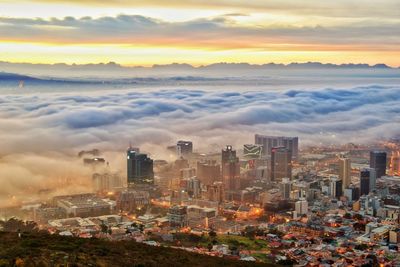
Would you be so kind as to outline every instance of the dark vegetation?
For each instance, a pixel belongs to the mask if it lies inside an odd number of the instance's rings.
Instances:
[[[153,247],[131,241],[110,241],[99,239],[85,239],[73,237],[64,237],[57,235],[51,235],[35,231],[29,232],[18,231],[16,232],[0,232],[0,266],[172,266],[176,267],[181,266],[271,266],[271,265],[259,263],[249,263],[241,261],[208,256],[165,247]]]

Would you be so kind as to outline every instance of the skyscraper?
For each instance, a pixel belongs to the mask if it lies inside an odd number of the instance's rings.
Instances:
[[[232,149],[232,146],[228,145],[225,150],[222,150],[222,157],[221,161],[222,169],[222,175],[224,186],[226,190],[232,190],[232,191],[241,189],[240,188],[240,168],[239,159],[236,155],[236,151]]]
[[[339,159],[339,179],[343,180],[342,181],[343,192],[350,184],[351,182],[351,162],[349,158],[342,157],[340,158]]]
[[[256,134],[255,137],[255,144],[258,144],[263,146],[263,148],[262,152],[264,156],[271,156],[271,152],[272,148],[277,147],[284,147],[289,150],[291,151],[292,157],[295,160],[299,159],[298,158],[298,137],[294,137],[274,136],[269,136]]]
[[[205,188],[207,188],[207,199],[211,201],[216,201],[220,203],[221,203],[224,201],[225,197],[224,190],[224,186],[222,182],[215,182],[211,185],[209,185]]]
[[[288,199],[290,198],[291,188],[291,180],[290,182],[289,178],[283,178],[281,183],[280,184],[280,191],[283,199]]]
[[[371,151],[370,154],[370,168],[374,168],[376,172],[376,178],[379,178],[386,175],[387,157],[387,156],[386,152],[382,151]]]
[[[376,181],[376,173],[375,169],[371,168],[365,168],[360,171],[360,195],[368,195],[369,193],[370,192],[375,189]]]
[[[211,185],[215,182],[221,180],[221,168],[219,164],[216,164],[216,161],[208,160],[209,161],[201,162],[197,162],[197,176],[200,181],[205,185]]]
[[[389,174],[392,175],[400,175],[400,151],[392,151],[390,159],[389,168]]]
[[[343,181],[335,177],[330,179],[330,195],[336,198],[340,198],[343,194],[343,184],[342,186]]]
[[[260,159],[262,155],[263,151],[263,146],[258,144],[254,145],[255,144],[245,144],[243,150],[243,154],[244,158],[249,159]]]
[[[307,214],[308,210],[308,203],[306,199],[302,198],[301,199],[295,202],[295,209],[296,215],[302,215]]]
[[[146,154],[142,154],[138,152],[132,148],[127,149],[127,171],[128,185],[131,186],[139,184],[152,184],[154,183],[153,160],[149,158]]]
[[[275,147],[271,149],[271,162],[270,175],[271,181],[281,181],[283,177],[284,178],[288,178],[291,179],[292,177],[292,155],[290,150],[284,147]]]
[[[181,157],[186,158],[190,156],[193,152],[193,143],[190,141],[183,141],[181,140],[177,142],[177,147],[176,145],[177,153],[178,157]]]

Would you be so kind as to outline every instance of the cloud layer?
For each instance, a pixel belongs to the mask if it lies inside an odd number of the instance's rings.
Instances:
[[[0,40],[8,41],[73,44],[119,44],[185,47],[215,49],[253,49],[319,51],[358,50],[379,51],[388,50],[397,51],[400,44],[399,34],[400,20],[378,21],[366,19],[361,22],[339,25],[321,25],[317,24],[305,26],[287,23],[276,23],[272,22],[257,26],[242,24],[236,21],[235,16],[228,15],[209,18],[195,19],[182,22],[170,22],[140,15],[119,15],[115,17],[106,16],[97,18],[87,17],[78,18],[72,17],[46,19],[38,18],[16,18],[0,17]]]
[[[316,142],[335,143],[339,140],[356,141],[369,141],[381,137],[390,137],[398,132],[400,89],[396,87],[369,86],[346,89],[326,89],[279,91],[231,91],[223,89],[213,91],[174,89],[154,89],[144,92],[139,90],[111,91],[72,93],[41,93],[37,95],[6,95],[0,96],[0,146],[3,154],[20,153],[25,151],[36,152],[51,150],[55,151],[88,148],[94,146],[111,150],[117,150],[125,147],[130,141],[138,145],[155,144],[167,145],[179,138],[190,138],[198,141],[197,146],[204,146],[206,140],[215,140],[222,146],[227,142],[232,142],[238,145],[251,141],[254,133],[281,134],[299,135],[306,142]],[[237,134],[244,138],[238,140]]]
[[[0,94],[0,201],[7,204],[12,203],[15,194],[18,200],[27,200],[41,190],[52,189],[51,194],[56,194],[90,190],[90,171],[82,166],[82,162],[75,157],[79,150],[95,148],[104,151],[114,170],[121,170],[124,174],[125,164],[124,150],[130,142],[158,159],[168,159],[166,146],[174,143],[179,139],[193,140],[195,149],[204,152],[218,151],[227,144],[231,144],[240,149],[243,144],[253,142],[255,133],[267,134],[292,135],[300,136],[300,145],[322,143],[327,144],[348,142],[361,143],[397,136],[400,131],[399,115],[400,87],[394,86],[373,86],[344,89],[326,89],[275,91],[262,90],[248,91],[222,88],[211,90],[158,89],[138,90],[108,90],[92,91],[26,94]],[[68,178],[70,186],[59,186]]]

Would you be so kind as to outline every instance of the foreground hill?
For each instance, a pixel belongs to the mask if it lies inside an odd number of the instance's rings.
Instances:
[[[131,241],[110,241],[98,239],[85,239],[37,233],[22,234],[20,239],[16,233],[10,233],[0,232],[0,266],[57,266],[61,265],[70,266],[175,266],[173,267],[185,266],[273,266],[268,264],[256,263],[251,263],[196,254],[177,249],[162,247],[153,247]]]

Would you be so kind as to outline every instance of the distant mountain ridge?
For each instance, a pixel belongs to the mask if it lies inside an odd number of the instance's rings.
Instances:
[[[167,68],[182,69],[206,69],[224,67],[247,68],[315,68],[319,67],[330,68],[363,68],[396,69],[400,68],[392,67],[382,63],[371,65],[364,63],[348,63],[340,64],[313,62],[299,63],[295,62],[287,64],[277,63],[254,64],[248,63],[233,63],[221,62],[204,65],[196,66],[186,63],[157,64],[152,65],[151,67],[147,67],[139,65],[131,66],[124,66],[115,62],[101,63],[93,64],[95,63],[85,64],[68,64],[64,63],[48,64],[20,63],[13,63],[5,61],[0,61],[0,68],[7,65],[24,66],[39,66],[43,67],[47,66],[63,68],[96,68],[105,69],[109,68],[118,69],[133,69],[142,68],[163,69]]]
[[[277,76],[303,75],[308,76],[314,73],[319,73],[319,75],[332,75],[345,76],[352,75],[356,76],[371,75],[376,75],[384,77],[400,77],[400,68],[391,67],[385,64],[374,64],[376,65],[350,63],[346,64],[338,64],[314,62],[282,64],[271,63],[261,64],[239,63],[216,63],[207,65],[195,66],[184,63],[176,63],[161,65],[156,64],[148,67],[142,66],[124,66],[114,62],[94,64],[48,64],[14,63],[0,61],[0,71],[38,77],[42,79],[53,79],[53,78],[69,80],[78,78],[94,78],[97,80],[105,80],[115,78],[145,78],[154,77],[158,78],[187,77],[211,77],[215,78],[230,77],[266,77],[270,75]]]

